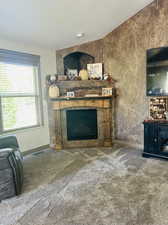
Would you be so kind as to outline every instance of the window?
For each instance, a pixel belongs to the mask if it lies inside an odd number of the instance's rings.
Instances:
[[[0,133],[6,132],[18,129],[31,127],[40,125],[42,120],[40,110],[40,104],[41,104],[39,88],[39,75],[40,57],[38,56],[6,50],[1,49],[0,52]]]

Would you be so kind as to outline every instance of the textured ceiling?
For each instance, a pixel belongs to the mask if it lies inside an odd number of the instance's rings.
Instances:
[[[127,19],[152,2],[154,0],[76,0],[6,0],[0,0],[0,38],[15,41],[20,41],[26,44],[32,44],[40,46],[58,49],[63,48],[88,41],[95,40],[101,38],[109,32],[111,31]],[[78,39],[75,35],[80,32],[85,32],[85,37]]]

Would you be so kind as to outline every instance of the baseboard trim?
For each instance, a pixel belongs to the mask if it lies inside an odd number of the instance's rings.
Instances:
[[[45,145],[43,146],[42,146],[29,150],[22,152],[22,155],[25,156],[26,156],[33,153],[44,150],[48,148],[50,148],[50,146],[49,145]]]
[[[143,149],[143,145],[134,143],[129,143],[131,142],[115,139],[113,141],[114,145],[116,142],[116,144],[120,144],[126,146],[138,149]],[[26,156],[33,153],[44,150],[48,148],[51,148],[50,145],[46,145],[42,146],[29,150],[22,152],[22,155],[25,156]]]
[[[147,158],[151,157],[164,159],[168,160],[168,156],[166,156],[158,154],[150,153],[144,152],[143,151],[142,156]]]
[[[143,149],[143,145],[135,143],[133,143],[126,141],[116,139],[112,141],[114,142],[113,143],[119,144],[130,147],[138,149]]]

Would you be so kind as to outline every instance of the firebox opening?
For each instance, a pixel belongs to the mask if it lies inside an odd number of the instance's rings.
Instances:
[[[70,140],[81,140],[96,139],[98,138],[97,121],[97,110],[95,109],[82,109],[78,110],[68,110],[66,111],[67,127],[67,139]]]

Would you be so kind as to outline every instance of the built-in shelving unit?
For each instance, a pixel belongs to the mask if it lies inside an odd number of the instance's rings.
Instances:
[[[168,110],[168,99],[165,97],[153,97],[155,98],[150,98],[149,113],[150,111],[150,119],[157,120],[165,120],[166,118],[166,114]]]

